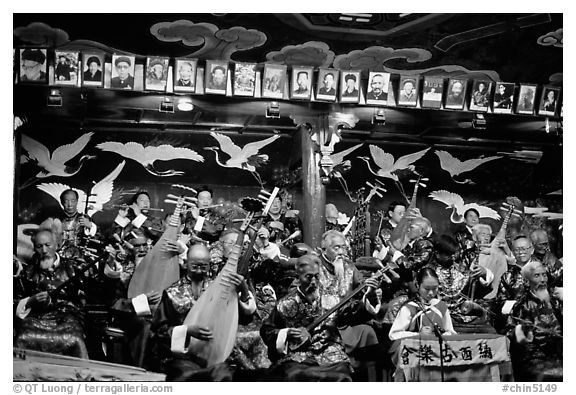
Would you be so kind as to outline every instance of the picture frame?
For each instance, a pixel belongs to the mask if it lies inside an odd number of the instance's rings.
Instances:
[[[444,108],[448,109],[452,109],[463,110],[465,102],[467,91],[467,86],[468,80],[459,78],[450,78],[448,81],[448,85],[445,94],[445,104]]]
[[[290,94],[290,99],[310,100],[311,96],[313,79],[313,73],[314,69],[312,67],[292,66],[292,72]]]
[[[78,84],[79,72],[79,52],[71,51],[56,51],[55,52],[54,79],[54,85],[75,86]]]
[[[256,72],[257,64],[253,63],[235,63],[234,67],[233,82],[233,96],[253,97],[255,92]]]
[[[421,104],[422,108],[433,108],[440,109],[442,106],[442,101],[444,89],[444,79],[437,77],[425,77],[423,82],[422,91],[422,99]]]
[[[30,47],[28,48],[21,48],[19,51],[19,68],[18,79],[19,83],[30,84],[44,84],[48,83],[48,75],[47,48],[34,48]]]
[[[518,97],[516,104],[516,114],[534,114],[535,106],[536,95],[537,85],[533,84],[520,84],[520,87]]]
[[[390,80],[390,73],[380,72],[370,72],[369,77],[367,81],[366,98],[366,104],[377,105],[387,105],[388,101],[388,96]]]
[[[82,86],[97,87],[103,87],[104,83],[104,55],[97,53],[82,53]]]
[[[286,83],[287,69],[287,65],[269,64],[265,64],[262,82],[262,97],[266,98],[270,98],[279,99],[283,98],[285,83]]]
[[[206,63],[204,75],[205,93],[214,94],[226,95],[227,90],[227,86],[229,67],[229,62],[223,61],[207,60]]]
[[[419,75],[414,76],[400,76],[398,88],[398,105],[402,106],[411,107],[416,107],[419,91]]]
[[[516,83],[498,82],[495,85],[495,91],[493,97],[493,113],[500,113],[511,114],[514,102],[514,98]]]
[[[492,82],[487,80],[474,80],[473,82],[469,108],[471,111],[482,112],[487,112],[489,108],[491,100],[492,92]]]
[[[334,69],[326,69],[320,68],[318,75],[318,79],[316,82],[316,100],[327,101],[333,102],[336,101],[338,89],[339,71]]]
[[[359,103],[360,98],[360,94],[361,70],[342,70],[340,78],[341,82],[340,87],[340,102],[345,103]]]
[[[169,67],[169,57],[147,57],[146,62],[144,85],[144,90],[152,91],[165,92],[167,87],[167,83]]]
[[[110,85],[110,89],[129,90],[134,90],[135,61],[135,56],[130,56],[117,54],[113,54],[112,59],[112,69]]]
[[[184,58],[176,58],[174,63],[173,74],[173,92],[180,92],[195,93],[196,87],[196,79],[198,59]]]
[[[558,106],[559,98],[561,89],[558,87],[548,86],[544,86],[542,90],[541,97],[538,109],[538,115],[544,115],[555,116]]]

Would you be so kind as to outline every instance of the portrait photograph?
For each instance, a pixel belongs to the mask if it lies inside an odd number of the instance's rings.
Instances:
[[[454,109],[463,110],[465,101],[467,86],[467,80],[463,79],[449,79],[446,96],[445,107],[447,109]]]
[[[469,109],[473,111],[482,112],[488,111],[489,106],[490,102],[490,98],[492,89],[492,84],[490,81],[478,80],[474,80],[472,88],[472,92],[471,96]]]
[[[134,90],[134,80],[135,60],[135,56],[130,56],[114,54],[112,58],[112,70],[110,88],[115,89],[130,90]]]
[[[26,48],[24,49],[20,49],[19,56],[19,83],[48,83],[47,62],[47,49],[39,48]]]
[[[85,86],[102,87],[104,82],[103,73],[104,58],[102,54],[90,53],[83,53],[82,56],[83,73],[82,74],[82,85]]]
[[[442,99],[444,88],[444,81],[442,78],[434,77],[425,77],[424,80],[422,90],[422,102],[421,104],[423,108],[441,108],[442,104]]]
[[[55,85],[77,85],[78,81],[79,52],[59,51],[55,51],[55,57],[54,80]]]
[[[340,102],[347,103],[359,103],[359,97],[360,75],[360,71],[354,71],[348,70],[346,71],[341,71],[341,81],[340,98]]]
[[[388,96],[390,77],[390,73],[380,72],[370,72],[369,74],[366,97],[366,103],[376,105],[386,105],[388,100]]]
[[[165,57],[147,57],[146,64],[144,84],[144,90],[166,92],[169,66],[169,58]]]
[[[538,113],[540,115],[548,115],[552,116],[555,115],[558,105],[558,100],[560,93],[560,88],[552,87],[548,86],[544,86],[542,92]]]
[[[504,113],[511,114],[514,99],[515,89],[515,83],[498,82],[494,85],[496,86],[493,101],[493,113]]]
[[[295,99],[310,100],[311,96],[311,92],[313,71],[313,67],[308,67],[292,66],[292,73],[290,95],[290,99]]]
[[[406,106],[415,107],[417,104],[418,90],[418,86],[419,76],[401,76],[399,83],[398,100],[398,104],[402,106]]]
[[[197,59],[181,58],[176,58],[173,71],[173,88],[174,92],[195,92],[196,80],[197,63]]]
[[[205,93],[217,94],[226,95],[228,73],[228,62],[223,61],[219,61],[207,60],[205,70]]]
[[[264,72],[262,82],[262,97],[279,99],[283,98],[284,88],[286,80],[286,76],[287,66],[285,65],[265,64],[264,68]]]
[[[516,113],[521,114],[533,114],[534,112],[536,92],[537,86],[530,84],[521,84],[520,87],[517,104],[516,105]]]
[[[336,99],[338,86],[339,74],[339,70],[329,69],[320,69],[318,75],[317,85],[316,92],[316,99],[326,101],[335,101]]]
[[[233,94],[236,96],[246,96],[253,97],[255,90],[256,68],[256,64],[252,63],[235,63],[234,74]]]

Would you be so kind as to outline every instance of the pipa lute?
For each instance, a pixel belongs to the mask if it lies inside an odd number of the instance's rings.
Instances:
[[[180,216],[184,203],[185,197],[183,196],[178,199],[174,212],[171,217],[167,228],[160,239],[136,267],[128,287],[128,297],[131,298],[153,291],[160,293],[179,279],[179,269],[178,255],[164,250],[165,239],[177,241],[180,224]]]
[[[242,206],[248,213],[240,228],[240,232],[225,265],[214,281],[202,294],[196,303],[192,306],[183,324],[189,326],[196,325],[212,330],[213,338],[208,341],[200,340],[190,336],[188,352],[206,363],[206,366],[212,366],[225,361],[232,351],[235,342],[238,325],[238,291],[224,281],[226,273],[237,273],[239,260],[242,253],[245,232],[254,216],[255,212],[262,210],[262,216],[266,215],[278,190],[276,187],[271,195],[263,191],[267,196],[260,195],[259,198],[267,198],[266,205],[254,199],[249,199],[251,203],[256,202],[260,205],[244,204],[244,198]]]
[[[416,199],[419,186],[426,187],[426,185],[420,182],[423,180],[425,181],[429,180],[419,175],[417,181],[411,180],[411,182],[415,182],[415,185],[411,201],[404,215],[398,224],[391,233],[390,241],[395,248],[399,251],[401,251],[405,248],[409,241],[408,236],[407,238],[408,229],[412,221],[412,218],[408,218],[410,211],[416,208]]]

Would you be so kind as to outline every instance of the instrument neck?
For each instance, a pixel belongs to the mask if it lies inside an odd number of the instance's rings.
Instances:
[[[182,204],[177,204],[173,213],[169,221],[169,226],[173,226],[176,227],[180,226],[180,218],[182,210]]]

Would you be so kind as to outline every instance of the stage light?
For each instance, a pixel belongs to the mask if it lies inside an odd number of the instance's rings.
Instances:
[[[170,97],[165,97],[163,101],[160,104],[159,110],[160,112],[169,113],[174,113],[174,104],[171,99]]]
[[[279,102],[275,101],[271,101],[268,105],[266,111],[266,118],[280,118],[280,113]]]
[[[475,113],[473,118],[472,121],[472,127],[475,129],[486,129],[486,120],[483,114],[477,113]]]
[[[372,124],[381,125],[385,125],[386,121],[385,116],[385,109],[383,108],[378,108],[377,110],[376,108],[374,115],[372,119]]]
[[[178,102],[177,107],[179,111],[182,111],[187,112],[192,111],[194,107],[192,101],[192,99],[187,97],[183,97],[178,100]]]
[[[60,89],[55,88],[51,88],[50,91],[49,95],[47,99],[47,106],[52,107],[61,107],[62,105],[62,98]]]

